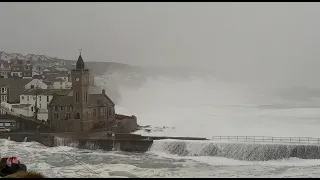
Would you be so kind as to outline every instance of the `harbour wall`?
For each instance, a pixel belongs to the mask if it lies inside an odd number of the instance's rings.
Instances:
[[[141,139],[115,138],[114,140],[111,138],[97,138],[75,135],[75,134],[68,136],[65,134],[60,135],[56,133],[0,133],[0,139],[10,139],[11,141],[22,142],[26,141],[27,142],[33,142],[31,141],[37,142],[49,147],[62,146],[70,146],[78,148],[89,149],[93,150],[98,149],[109,151],[113,149],[117,150],[133,152],[144,152],[148,151],[152,144],[154,140],[146,139]]]

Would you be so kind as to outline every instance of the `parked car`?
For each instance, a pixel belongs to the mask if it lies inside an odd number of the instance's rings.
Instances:
[[[8,129],[4,127],[0,127],[0,132],[10,132],[10,129]]]

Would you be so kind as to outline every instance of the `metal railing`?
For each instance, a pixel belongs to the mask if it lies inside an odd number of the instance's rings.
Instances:
[[[213,135],[212,140],[226,141],[241,142],[259,142],[278,143],[305,143],[320,144],[320,138],[308,137],[280,137],[262,136],[214,136]]]

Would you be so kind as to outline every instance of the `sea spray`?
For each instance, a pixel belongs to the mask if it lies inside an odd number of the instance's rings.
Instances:
[[[65,146],[79,148],[87,149],[91,150],[95,150],[100,149],[100,146],[97,144],[93,142],[87,141],[86,140],[84,141],[71,139],[69,138],[55,137],[54,140],[54,146]]]
[[[79,143],[77,140],[73,140],[68,138],[55,137],[54,140],[54,146],[65,146],[74,147],[78,147]]]
[[[155,140],[149,152],[160,153],[165,153],[180,156],[209,156],[224,157],[232,159],[240,160],[253,161],[264,161],[295,157],[295,158],[308,159],[320,159],[320,146],[315,144],[316,145],[296,144],[265,144],[243,143],[227,143],[207,141],[187,141],[165,140]]]

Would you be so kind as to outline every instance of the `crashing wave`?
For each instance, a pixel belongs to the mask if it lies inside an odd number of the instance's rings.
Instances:
[[[223,157],[240,160],[253,161],[261,161],[274,160],[293,157],[304,159],[320,159],[320,145],[290,144],[260,144],[238,143],[227,143],[207,141],[187,141],[165,140],[160,140],[158,141],[154,141],[154,143],[150,149],[151,152],[164,152],[170,154],[181,156],[212,156]]]
[[[81,140],[75,140],[67,138],[55,137],[54,140],[54,146],[67,146],[72,147],[79,148],[83,149],[96,150],[100,148],[97,144],[91,142],[85,141],[82,142]]]

